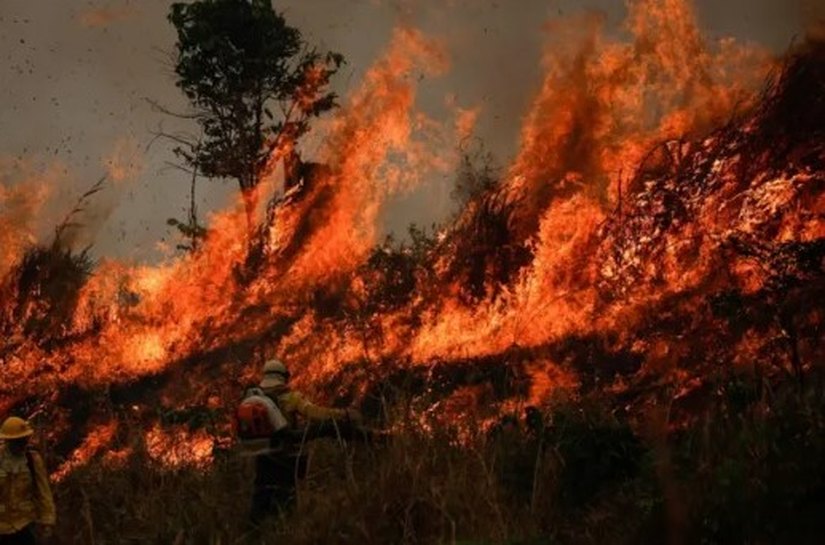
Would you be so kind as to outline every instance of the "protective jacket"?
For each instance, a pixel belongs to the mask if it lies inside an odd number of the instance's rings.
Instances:
[[[298,429],[302,423],[319,422],[334,420],[346,420],[348,416],[346,409],[330,408],[315,405],[298,392],[290,389],[285,385],[265,389],[264,393],[273,398],[289,422],[292,429]]]
[[[4,445],[0,449],[0,535],[12,534],[19,531],[32,523],[51,525],[55,523],[56,518],[55,507],[44,462],[40,454],[33,450],[28,450],[24,455],[14,456]]]
[[[326,426],[333,423],[342,424],[348,420],[348,414],[346,409],[338,409],[331,407],[322,407],[311,402],[300,393],[290,389],[284,384],[269,388],[264,388],[264,393],[275,401],[289,424],[286,433],[277,434],[270,443],[271,453],[294,457],[302,448],[303,440],[310,440],[320,436],[330,436],[334,435],[335,426]]]

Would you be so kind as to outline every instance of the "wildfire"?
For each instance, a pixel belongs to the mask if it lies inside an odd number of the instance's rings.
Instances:
[[[114,439],[118,429],[118,424],[115,422],[109,422],[98,427],[91,431],[84,439],[81,445],[74,451],[69,459],[62,463],[52,475],[58,482],[63,479],[75,469],[85,464],[88,460],[105,452]],[[108,462],[117,460],[117,453],[107,452]]]
[[[145,439],[147,451],[151,459],[167,467],[174,468],[184,466],[207,467],[212,460],[216,442],[213,436],[202,430],[191,432],[185,429],[165,430],[158,426],[154,426],[146,434]]]
[[[711,45],[702,38],[687,0],[638,0],[628,3],[627,42],[607,37],[600,18],[591,15],[547,22],[542,84],[524,118],[519,151],[497,186],[474,198],[432,242],[403,252],[379,248],[378,219],[386,200],[456,166],[456,143],[471,132],[480,111],[450,103],[456,118],[440,123],[415,111],[416,73],[434,77],[449,69],[443,45],[410,28],[397,29],[387,49],[330,127],[320,156],[326,167],[276,204],[259,265],[249,265],[244,202],[211,217],[208,237],[198,251],[157,266],[130,267],[115,262],[102,262],[69,303],[55,296],[47,307],[18,305],[22,275],[11,274],[30,238],[27,222],[38,206],[0,185],[0,203],[21,202],[0,216],[0,271],[6,279],[0,316],[7,340],[0,346],[1,412],[43,399],[56,410],[70,411],[76,396],[103,396],[115,407],[133,403],[152,408],[206,407],[211,411],[230,405],[263,354],[277,353],[291,364],[299,386],[364,399],[387,385],[412,384],[408,395],[431,401],[420,416],[442,412],[447,419],[471,412],[487,427],[500,415],[547,403],[554,395],[603,379],[605,388],[624,389],[634,373],[662,373],[692,389],[698,383],[685,368],[692,362],[756,358],[788,324],[755,323],[726,338],[722,324],[742,318],[747,299],[773,289],[765,298],[780,306],[777,278],[813,270],[784,245],[820,242],[825,235],[821,140],[791,137],[770,123],[772,95],[755,93],[772,66],[765,53],[727,40]],[[170,467],[209,464],[216,440],[203,430],[151,423],[144,437],[151,458]],[[90,428],[57,473],[62,476],[116,442],[116,421]],[[771,152],[777,141],[787,142],[787,158],[779,165]],[[696,344],[700,325],[715,335],[713,342]],[[809,357],[822,350],[813,342],[802,345]],[[724,351],[736,345],[736,359]]]

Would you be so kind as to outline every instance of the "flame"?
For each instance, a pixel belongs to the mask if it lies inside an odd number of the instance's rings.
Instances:
[[[403,333],[403,341],[397,339],[399,316],[387,316],[381,329],[392,332],[372,357],[409,359],[422,364],[438,358],[470,358],[502,353],[512,346],[539,346],[573,332],[603,330],[619,317],[595,317],[597,269],[590,257],[598,251],[596,244],[597,227],[606,219],[603,198],[614,199],[621,185],[655,142],[702,132],[730,114],[764,76],[769,65],[764,55],[724,41],[715,56],[701,39],[690,4],[679,0],[657,1],[630,2],[627,27],[634,39],[629,43],[611,41],[603,36],[603,19],[591,14],[552,21],[547,25],[549,38],[543,61],[546,77],[525,120],[520,151],[510,168],[503,191],[503,199],[520,204],[511,222],[516,235],[533,249],[532,265],[522,272],[516,283],[491,299],[469,306],[451,296],[437,301],[422,312],[420,329]],[[310,363],[309,376],[318,377],[340,368],[340,362],[370,356],[352,332],[318,331],[316,319],[309,319],[306,327],[294,329],[294,339],[286,339],[280,346],[281,352]],[[293,350],[318,334],[326,339],[322,351]],[[674,292],[687,288],[687,281],[674,282]],[[680,257],[674,253],[670,258],[675,272]],[[705,276],[699,268],[696,278]]]
[[[660,375],[683,394],[700,383],[683,368],[690,359],[708,361],[711,349],[688,337],[702,326],[713,329],[705,295],[731,288],[749,296],[764,290],[770,274],[746,255],[731,256],[730,246],[750,236],[773,244],[818,241],[825,235],[821,174],[789,164],[772,168],[747,139],[760,132],[757,88],[772,67],[765,52],[726,39],[712,45],[702,38],[690,3],[685,0],[637,0],[628,2],[627,40],[606,34],[601,16],[589,14],[548,21],[541,85],[523,121],[519,150],[497,187],[470,201],[451,225],[443,226],[430,246],[381,253],[379,227],[386,202],[454,169],[460,142],[471,134],[481,111],[446,100],[451,119],[435,121],[416,110],[417,85],[450,69],[444,44],[410,28],[397,28],[387,49],[326,128],[317,169],[298,187],[272,203],[273,220],[252,254],[244,198],[209,218],[209,233],[198,251],[149,267],[104,260],[80,290],[65,337],[54,346],[28,335],[20,323],[9,325],[6,345],[0,345],[2,385],[1,412],[41,395],[73,388],[90,397],[106,391],[121,405],[136,397],[140,407],[227,409],[242,384],[255,379],[259,360],[276,353],[292,366],[297,386],[364,399],[375,385],[412,375],[424,383],[409,394],[425,404],[417,415],[424,430],[437,418],[449,420],[473,413],[483,429],[502,414],[548,403],[554,396],[574,391],[598,365],[633,364],[641,376]],[[208,465],[217,440],[203,429],[161,425],[148,417],[145,446],[152,459],[171,467]],[[14,203],[0,214],[0,274],[12,270],[32,237],[31,219],[47,190],[0,186],[0,204]],[[370,268],[374,257],[414,261],[413,251],[424,265],[395,281],[411,289],[395,299],[373,295],[386,271]],[[57,473],[63,475],[117,442],[115,422],[94,427]],[[725,341],[752,357],[771,343],[765,334],[746,333]],[[287,150],[278,148],[251,199],[261,210],[273,191],[269,172]],[[620,375],[605,388],[621,392],[628,377]],[[321,74],[309,68],[307,86]],[[801,157],[822,150],[802,146]]]
[[[104,452],[113,441],[118,430],[118,426],[116,422],[108,422],[97,427],[87,434],[82,443],[72,454],[70,458],[64,462],[52,473],[51,477],[59,482],[72,472],[75,469],[82,466],[90,459]],[[116,460],[117,456],[108,458],[109,461]]]
[[[54,165],[43,172],[38,172],[32,167],[19,161],[0,157],[0,277],[5,277],[13,265],[18,262],[25,249],[37,239],[39,225],[33,219],[40,215],[51,194],[50,189],[59,175],[59,166]]]
[[[147,451],[151,459],[166,467],[175,468],[186,466],[197,467],[207,467],[213,459],[213,451],[216,443],[214,438],[203,430],[199,430],[192,432],[184,428],[168,431],[156,425],[146,432],[145,439]]]
[[[415,119],[410,114],[415,98],[414,88],[407,78],[412,71],[419,70],[434,76],[447,68],[442,48],[418,32],[404,28],[396,30],[387,54],[366,74],[364,84],[353,96],[348,106],[347,114],[338,118],[332,127],[323,156],[327,156],[333,172],[317,182],[321,191],[332,193],[323,204],[312,209],[312,221],[319,226],[303,241],[303,248],[285,273],[287,280],[297,279],[301,282],[321,278],[330,272],[352,270],[377,242],[376,225],[381,203],[391,193],[416,184],[422,172],[421,163],[426,149],[413,140],[413,133],[424,118]],[[289,231],[290,226],[276,223],[273,229]],[[411,175],[403,174],[406,169]]]

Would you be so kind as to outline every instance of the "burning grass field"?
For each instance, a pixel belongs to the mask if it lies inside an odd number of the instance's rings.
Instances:
[[[642,423],[617,414],[607,399],[556,400],[547,414],[533,413],[528,421],[504,420],[492,431],[475,430],[459,444],[452,429],[434,428],[425,433],[411,419],[385,444],[370,446],[322,440],[310,447],[310,471],[299,491],[296,509],[281,519],[271,521],[262,531],[262,542],[295,544],[338,543],[585,544],[734,543],[813,544],[821,541],[825,503],[825,411],[825,384],[820,376],[803,390],[794,384],[771,385],[752,375],[727,375],[714,379],[716,394],[705,415],[677,433],[667,431],[668,406],[651,407]],[[128,459],[116,468],[97,462],[78,469],[58,484],[56,493],[60,512],[55,544],[132,543],[182,544],[254,542],[245,523],[252,475],[250,462],[230,452],[221,453],[207,469],[168,468],[137,445]]]
[[[553,23],[543,61],[544,79],[524,119],[519,151],[511,164],[499,170],[444,151],[453,134],[414,110],[416,83],[409,72],[439,73],[449,66],[439,43],[410,28],[401,29],[329,128],[320,170],[280,201],[257,195],[267,218],[251,237],[243,207],[216,214],[198,249],[155,266],[93,261],[70,245],[71,214],[48,244],[32,245],[23,220],[35,216],[38,193],[0,193],[12,212],[1,216],[0,411],[31,415],[42,430],[62,509],[57,543],[232,543],[243,538],[251,469],[234,454],[229,415],[244,386],[255,380],[262,359],[276,354],[290,364],[296,385],[320,401],[353,403],[392,437],[380,446],[314,444],[310,479],[301,489],[297,510],[265,534],[272,543],[815,543],[823,531],[823,367],[825,352],[825,44],[814,32],[779,60],[729,41],[710,45],[702,37],[686,0],[630,1],[625,42],[605,35],[598,18],[584,17]],[[413,229],[405,242],[378,241],[377,217],[388,196],[459,163],[459,186],[473,188],[451,220],[433,231]]]

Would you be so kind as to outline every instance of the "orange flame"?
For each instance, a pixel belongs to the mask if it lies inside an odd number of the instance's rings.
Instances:
[[[369,307],[370,279],[362,270],[379,241],[381,210],[390,197],[418,186],[435,173],[449,172],[456,162],[456,145],[470,134],[480,112],[447,101],[455,116],[443,124],[416,112],[416,72],[432,78],[449,69],[444,47],[414,29],[397,29],[387,50],[327,129],[321,168],[276,204],[258,268],[250,275],[248,228],[243,200],[211,217],[207,240],[197,252],[154,266],[133,266],[104,261],[81,291],[71,323],[73,338],[57,350],[26,336],[19,327],[10,332],[14,346],[3,356],[2,383],[24,385],[14,390],[1,389],[0,413],[41,391],[57,391],[69,384],[91,392],[177,371],[179,383],[162,385],[161,403],[213,402],[220,379],[193,392],[198,379],[187,375],[205,368],[232,385],[254,378],[253,357],[276,352],[294,366],[298,386],[325,384],[347,372],[363,381],[340,386],[363,396],[372,382],[401,369],[426,375],[445,364],[492,357],[525,371],[529,385],[508,399],[494,399],[485,383],[458,384],[420,415],[425,428],[428,414],[443,410],[448,418],[486,404],[485,425],[497,414],[547,402],[557,391],[573,390],[579,382],[563,351],[551,349],[563,339],[601,335],[608,344],[624,345],[646,373],[661,372],[689,383],[678,364],[691,356],[686,343],[678,338],[639,340],[634,335],[664,301],[712,286],[736,286],[751,294],[765,286],[765,272],[743,257],[725,261],[724,246],[734,236],[770,232],[773,241],[812,241],[825,236],[825,196],[814,188],[818,176],[792,170],[739,180],[743,158],[712,153],[721,137],[708,131],[754,103],[754,90],[771,66],[764,52],[728,40],[708,45],[701,36],[690,3],[685,0],[635,0],[628,3],[627,42],[606,36],[600,16],[587,15],[548,22],[543,81],[523,121],[520,149],[496,190],[469,204],[455,224],[442,230],[431,252],[431,270],[417,271],[409,299],[388,307]],[[461,279],[449,275],[465,256],[456,250],[455,240],[473,236],[473,216],[485,210],[499,218],[508,243],[529,255],[506,282],[484,269],[484,294],[468,301]],[[702,183],[714,186],[713,194],[692,200],[694,219],[651,228],[649,216],[624,217],[625,209],[658,214],[656,203],[640,202],[647,183],[665,184],[675,193],[686,188],[681,161],[696,157],[708,163]],[[209,463],[215,439],[201,430],[152,426],[144,438],[151,457],[168,466]],[[0,186],[0,203],[19,202],[18,212],[0,214],[0,274],[16,264],[31,234],[25,220],[40,203]],[[88,438],[59,472],[60,476],[96,454],[115,434],[115,427],[101,427]],[[631,277],[637,279],[606,298],[604,286]],[[261,183],[252,199],[264,204],[272,186]],[[635,222],[650,228],[638,237],[625,237]],[[744,336],[753,354],[761,340]]]

